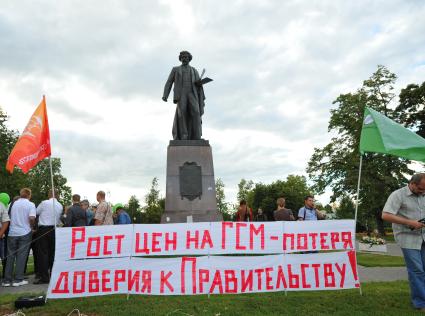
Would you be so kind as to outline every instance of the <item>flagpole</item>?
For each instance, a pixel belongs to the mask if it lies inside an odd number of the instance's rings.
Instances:
[[[360,157],[359,168],[358,182],[357,187],[356,201],[355,206],[355,225],[357,225],[358,206],[359,202],[359,198],[360,184],[361,180],[362,164],[362,160],[363,156],[361,153]]]
[[[54,228],[56,231],[57,222],[54,199],[56,198],[55,195],[54,181],[53,174],[52,163],[50,155],[49,158],[49,163],[51,179],[51,184],[52,198],[52,202],[54,218]]]
[[[354,234],[356,234],[357,229],[357,220],[358,210],[359,200],[360,186],[361,180],[362,164],[362,160],[363,156],[361,152],[360,154],[359,171],[358,179],[357,190],[355,206],[355,227]],[[359,289],[360,295],[362,295],[362,291],[360,281],[360,279],[358,279],[359,281]],[[355,241],[355,249],[357,253],[357,246]],[[356,242],[356,237],[355,240]],[[356,268],[357,270],[357,265]]]

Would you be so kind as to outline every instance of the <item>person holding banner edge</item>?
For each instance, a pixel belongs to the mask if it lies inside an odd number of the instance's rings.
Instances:
[[[408,185],[391,193],[384,207],[382,214],[382,219],[392,223],[395,240],[402,250],[406,265],[411,293],[412,304],[415,308],[425,312],[425,223],[425,173],[414,174],[408,184]]]

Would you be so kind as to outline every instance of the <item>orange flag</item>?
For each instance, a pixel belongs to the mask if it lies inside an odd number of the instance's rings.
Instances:
[[[25,174],[40,161],[46,157],[51,156],[50,136],[45,98],[43,95],[43,99],[33,114],[25,129],[15,145],[7,161],[6,168],[12,174],[15,166],[19,167]]]

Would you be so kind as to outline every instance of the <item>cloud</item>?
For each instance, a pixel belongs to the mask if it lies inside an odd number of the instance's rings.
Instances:
[[[425,27],[425,3],[410,1],[337,2],[333,1],[234,1],[222,6],[213,1],[63,1],[56,3],[45,1],[4,2],[0,9],[0,47],[0,57],[4,62],[0,66],[0,102],[11,117],[11,127],[22,130],[42,94],[46,94],[55,153],[62,159],[65,174],[72,183],[92,188],[106,183],[123,197],[133,189],[142,194],[154,176],[159,177],[164,192],[166,146],[170,137],[175,105],[160,101],[165,81],[172,67],[179,64],[177,57],[180,50],[190,50],[194,57],[191,64],[215,80],[205,86],[206,102],[204,121],[204,137],[210,140],[213,150],[216,175],[223,178],[230,199],[234,199],[236,185],[242,177],[256,181],[269,182],[297,173],[303,173],[314,148],[325,145],[330,139],[327,128],[332,102],[339,94],[357,90],[381,63],[398,75],[397,91],[408,83],[420,83],[425,76],[424,58],[425,38],[422,34]]]

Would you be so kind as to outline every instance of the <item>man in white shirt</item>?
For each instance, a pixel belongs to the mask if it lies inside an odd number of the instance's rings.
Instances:
[[[38,254],[36,257],[37,262],[34,264],[39,268],[38,272],[40,279],[35,281],[34,284],[44,284],[49,283],[50,276],[49,271],[51,272],[53,264],[55,252],[55,226],[60,223],[60,217],[64,207],[58,202],[56,198],[53,198],[52,190],[50,190],[48,194],[48,199],[41,202],[37,208],[36,212],[39,217],[38,220],[38,236],[40,236],[37,242],[37,248]],[[54,196],[58,196],[56,189]]]
[[[2,284],[4,286],[19,286],[28,284],[28,281],[24,280],[24,272],[26,261],[28,256],[32,238],[32,230],[35,224],[36,210],[34,203],[30,202],[31,194],[31,190],[27,188],[20,189],[20,198],[12,205],[10,216],[10,226],[7,241],[8,248],[7,251],[7,260],[4,280]],[[16,258],[15,278],[13,280],[13,273],[15,262]]]

